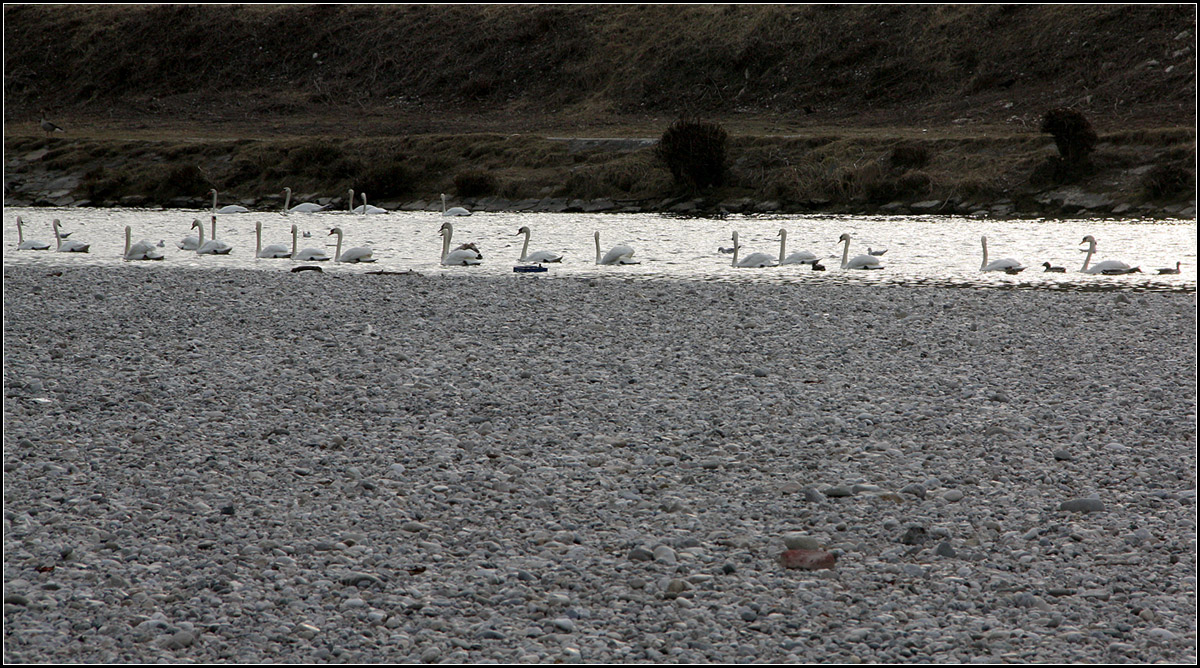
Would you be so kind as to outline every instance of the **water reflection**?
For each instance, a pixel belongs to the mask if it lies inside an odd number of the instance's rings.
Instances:
[[[684,280],[812,285],[846,284],[1017,290],[1128,291],[1196,292],[1196,224],[1191,221],[1043,220],[992,220],[939,216],[729,216],[719,219],[669,217],[656,214],[479,213],[454,219],[454,243],[476,242],[485,260],[477,267],[444,267],[440,265],[442,215],[432,212],[399,212],[369,216],[338,212],[283,214],[277,212],[222,215],[217,219],[217,237],[235,246],[230,256],[202,256],[175,248],[175,242],[191,233],[192,219],[200,219],[208,232],[210,211],[182,210],[8,208],[4,212],[4,261],[13,264],[135,266],[122,260],[125,225],[133,227],[134,240],[163,241],[166,259],[156,265],[289,271],[301,262],[255,258],[255,222],[263,225],[263,244],[290,244],[292,223],[312,237],[300,239],[300,248],[325,248],[332,255],[335,239],[328,234],[334,226],[344,229],[345,246],[369,246],[377,260],[373,265],[320,264],[326,272],[413,271],[426,275],[522,276],[527,279],[592,278],[639,280]],[[743,255],[757,251],[778,255],[780,228],[787,229],[787,252],[811,250],[828,270],[814,272],[807,264],[755,269],[731,267],[732,256],[719,250],[731,246],[732,232],[738,232]],[[74,239],[91,244],[90,254],[17,250],[16,216],[24,218],[26,238],[52,237],[49,221],[58,217]],[[1085,255],[1079,241],[1090,234],[1099,241],[1094,261],[1119,259],[1141,268],[1143,273],[1120,276],[1094,276],[1079,273]],[[525,225],[533,231],[532,249],[563,253],[564,260],[543,273],[513,274],[525,238],[516,232]],[[840,270],[842,232],[851,234],[850,256],[886,247],[882,271]],[[599,230],[605,250],[620,244],[633,246],[638,265],[596,266],[593,233]],[[1018,259],[1029,268],[1018,274],[979,271],[982,234],[996,254]],[[1158,267],[1172,267],[1183,262],[1181,275],[1156,275]],[[1066,267],[1066,273],[1043,273],[1042,262]]]

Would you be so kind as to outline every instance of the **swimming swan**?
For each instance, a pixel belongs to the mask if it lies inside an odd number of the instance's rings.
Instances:
[[[322,251],[317,249],[309,248],[304,249],[297,252],[297,234],[298,230],[297,225],[291,225],[292,241],[292,250],[291,257],[293,260],[310,261],[326,261],[332,259]]]
[[[88,252],[90,245],[85,243],[71,240],[64,240],[59,231],[60,225],[59,219],[53,219],[52,224],[56,239],[58,252]]]
[[[749,255],[739,262],[739,257],[740,245],[738,239],[738,234],[735,230],[732,234],[733,250],[732,266],[744,268],[758,268],[775,266],[775,258],[763,252],[756,252]]]
[[[780,258],[779,265],[792,264],[812,264],[817,262],[819,258],[814,254],[808,251],[800,251],[786,256],[786,242],[787,232],[784,228],[779,230],[780,246],[779,256]]]
[[[206,241],[203,234],[203,226],[198,220],[194,220],[192,227],[198,230],[198,245],[195,250],[197,254],[229,254],[233,246],[225,242],[214,239]],[[213,227],[215,232],[215,216],[213,216]]]
[[[446,207],[447,196],[445,194],[441,194],[442,206],[443,211],[442,216],[468,216],[472,214],[472,212],[462,207],[452,207],[448,209]]]
[[[451,251],[450,247],[453,231],[451,223],[445,221],[438,232],[443,238],[441,258],[441,264],[449,266],[464,266],[481,264],[483,258],[481,254],[473,243],[464,244]]]
[[[1089,244],[1085,261],[1080,271],[1089,274],[1109,274],[1113,273],[1120,274],[1133,272],[1134,268],[1124,262],[1113,260],[1108,260],[1089,266],[1092,257],[1095,252],[1097,245],[1095,238],[1091,235],[1087,235],[1082,239],[1081,244],[1085,243]]]
[[[851,237],[850,233],[843,233],[839,238],[839,242],[845,242],[841,265],[842,269],[874,270],[884,268],[877,256],[867,255],[859,255],[850,260],[848,254]]]
[[[261,246],[262,226],[261,222],[256,222],[256,257],[267,259],[279,259],[292,257],[285,244],[271,244],[264,248]]]
[[[537,251],[528,255],[528,248],[530,240],[531,232],[529,227],[523,226],[518,230],[517,235],[524,234],[525,238],[519,262],[542,263],[557,263],[562,261],[563,255],[548,251]]]
[[[48,250],[51,245],[47,242],[32,240],[23,240],[23,220],[19,215],[16,222],[18,230],[19,240],[18,250]]]
[[[283,209],[284,213],[308,213],[324,211],[329,205],[320,205],[313,203],[305,202],[289,208],[292,191],[290,187],[284,187],[285,197],[285,201]]]
[[[213,197],[213,202],[212,207],[213,213],[218,214],[243,213],[249,212],[249,210],[245,207],[237,205],[227,205],[217,210],[217,204],[218,194],[215,189],[211,189],[209,192]]]
[[[125,247],[123,255],[123,259],[131,261],[136,260],[160,260],[165,259],[162,251],[148,241],[143,240],[131,245],[131,226],[125,226]]]
[[[344,254],[341,250],[343,239],[343,232],[341,228],[332,228],[330,235],[337,234],[337,243],[334,257],[337,262],[354,263],[363,263],[374,262],[373,253],[372,249],[365,247],[356,247],[348,249]]]
[[[981,239],[983,257],[980,270],[988,272],[995,271],[1004,271],[1008,273],[1018,273],[1026,268],[1019,262],[1011,258],[1004,258],[995,260],[989,263],[988,258],[987,240],[986,236],[982,236]]]
[[[599,231],[595,231],[594,236],[596,264],[601,265],[628,264],[639,264],[639,262],[633,260],[634,249],[627,245],[619,245],[612,248],[608,253],[601,257],[600,236]]]

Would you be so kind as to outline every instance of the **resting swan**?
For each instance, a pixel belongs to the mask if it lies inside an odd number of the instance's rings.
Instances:
[[[850,233],[843,233],[839,238],[839,242],[845,242],[841,265],[841,268],[846,269],[874,270],[884,268],[877,256],[867,255],[859,255],[850,260],[848,254],[851,237]]]
[[[293,260],[310,261],[326,261],[332,259],[322,251],[317,249],[309,248],[304,249],[297,252],[297,234],[298,230],[297,225],[291,225],[292,241],[292,250],[291,257]]]
[[[816,255],[808,251],[800,251],[786,256],[786,241],[787,233],[786,229],[779,229],[779,236],[780,240],[779,265],[792,264],[811,264],[816,263],[819,259]]]
[[[462,207],[452,207],[448,209],[446,207],[447,197],[445,194],[441,194],[442,206],[443,211],[442,216],[468,216],[472,214],[472,212]]]
[[[23,239],[23,220],[19,215],[16,222],[18,230],[19,240],[18,250],[49,250],[50,243],[40,241]]]
[[[368,247],[356,247],[348,249],[344,254],[341,250],[343,239],[343,232],[341,228],[332,228],[330,235],[337,234],[337,243],[334,257],[337,262],[354,263],[363,263],[374,262],[373,251]]]
[[[237,205],[228,205],[218,209],[217,208],[218,193],[215,189],[211,189],[209,192],[213,197],[212,209],[214,214],[245,213],[250,211],[245,207]]]
[[[980,270],[985,272],[998,271],[1004,271],[1008,273],[1018,273],[1026,268],[1019,262],[1011,258],[1004,258],[995,260],[989,263],[988,260],[987,237],[982,235],[981,240],[983,256]]]
[[[284,187],[285,197],[285,201],[283,209],[284,213],[307,213],[324,211],[329,205],[320,205],[313,203],[305,202],[289,208],[292,191],[290,187]]]
[[[612,248],[608,253],[601,257],[600,236],[599,231],[595,231],[594,236],[596,264],[601,265],[628,264],[639,264],[639,262],[633,260],[634,249],[627,245],[619,245]]]
[[[56,239],[58,252],[88,252],[90,245],[85,243],[71,240],[64,240],[59,230],[61,224],[58,218],[52,221],[52,227],[54,231]]]
[[[208,254],[229,254],[233,246],[225,242],[214,239],[206,241],[203,234],[203,227],[199,220],[194,220],[192,227],[198,230],[198,245],[195,250],[199,255]],[[215,216],[213,216],[213,227],[215,232]]]
[[[738,234],[735,230],[732,234],[733,250],[732,266],[744,268],[759,268],[775,266],[775,258],[763,252],[756,252],[749,255],[740,261],[739,258],[740,245],[738,239]]]
[[[441,264],[449,266],[464,266],[481,264],[483,258],[481,254],[473,243],[464,244],[451,251],[450,247],[453,231],[452,223],[444,222],[438,232],[443,238],[441,258]]]
[[[256,222],[256,257],[267,259],[279,259],[292,257],[285,244],[271,244],[264,248],[261,246],[262,226],[261,222]]]
[[[1123,262],[1114,260],[1109,260],[1100,262],[1095,265],[1089,266],[1092,257],[1095,252],[1097,245],[1095,238],[1091,235],[1087,235],[1082,239],[1081,244],[1085,243],[1089,244],[1085,261],[1080,271],[1089,274],[1116,274],[1131,273],[1135,268]]]
[[[348,190],[349,206],[352,213],[360,214],[364,215],[369,214],[385,214],[389,212],[385,209],[367,204],[366,193],[358,193],[364,203],[358,207],[354,207],[355,190]]]
[[[546,251],[537,251],[528,255],[528,248],[530,240],[531,232],[529,227],[523,226],[517,231],[517,235],[524,234],[525,238],[519,262],[542,263],[557,263],[562,261],[562,254]]]
[[[160,260],[164,259],[163,253],[157,247],[147,240],[143,240],[131,245],[131,226],[125,226],[125,249],[123,255],[123,259],[130,261],[139,260]]]

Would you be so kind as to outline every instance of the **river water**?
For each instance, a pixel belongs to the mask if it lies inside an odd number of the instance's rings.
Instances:
[[[1077,219],[993,220],[951,216],[863,216],[821,215],[731,216],[721,219],[671,217],[655,214],[479,213],[466,217],[445,217],[435,212],[393,212],[377,215],[328,212],[306,214],[254,213],[220,215],[217,220],[218,238],[235,246],[229,255],[213,256],[178,250],[174,243],[195,233],[189,229],[193,219],[202,220],[208,238],[211,212],[202,210],[11,208],[3,210],[4,262],[62,268],[80,264],[134,267],[174,266],[239,268],[288,272],[300,262],[255,258],[255,222],[263,225],[263,244],[291,244],[291,224],[312,236],[299,238],[299,248],[320,248],[333,256],[336,237],[328,234],[334,226],[344,230],[344,247],[369,246],[377,261],[368,265],[321,263],[326,272],[415,271],[422,274],[513,276],[524,238],[516,233],[524,225],[532,229],[529,251],[548,250],[564,254],[563,263],[546,265],[548,272],[522,275],[544,278],[614,276],[641,279],[787,283],[835,283],[1033,289],[1163,291],[1196,291],[1196,221]],[[806,249],[822,258],[827,271],[813,271],[806,264],[756,269],[731,267],[732,256],[719,250],[732,247],[731,233],[738,232],[742,256],[759,251],[778,256],[780,228],[787,229],[787,254]],[[453,243],[474,242],[485,259],[476,267],[442,267],[440,261],[442,222],[454,224]],[[1118,276],[1082,274],[1086,234],[1099,243],[1092,263],[1113,258],[1141,268],[1143,273]],[[124,227],[131,226],[134,240],[164,241],[164,262],[124,262]],[[842,233],[851,234],[850,256],[885,248],[882,271],[841,270]],[[604,253],[617,243],[633,246],[638,265],[596,266],[593,233],[598,231]],[[988,236],[989,259],[1015,258],[1029,268],[1017,275],[981,271],[981,236]],[[91,244],[87,254],[55,252],[51,221],[56,217],[73,240]],[[23,218],[25,238],[50,242],[51,251],[18,251],[17,215]],[[1174,267],[1177,261],[1183,263],[1180,275],[1157,275],[1158,268]],[[1043,273],[1043,261],[1067,268],[1065,273]]]

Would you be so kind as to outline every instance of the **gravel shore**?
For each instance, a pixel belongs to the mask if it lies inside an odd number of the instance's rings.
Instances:
[[[180,269],[153,265],[113,268],[4,266],[4,658],[5,662],[658,663],[763,662],[1196,662],[1196,295],[660,282],[613,279],[480,278]],[[812,550],[826,567],[811,571],[788,560],[789,548]]]

